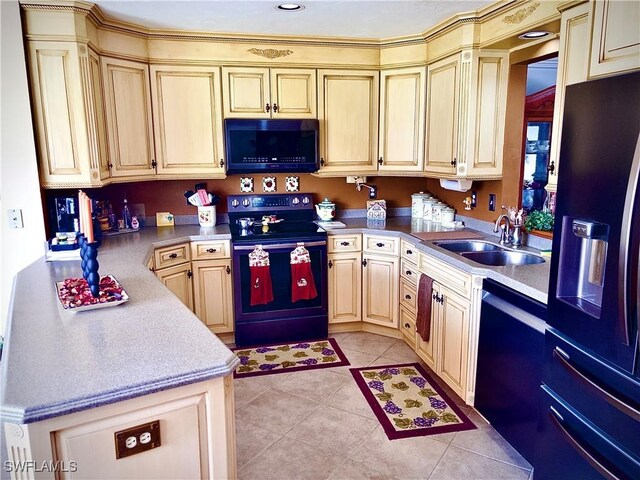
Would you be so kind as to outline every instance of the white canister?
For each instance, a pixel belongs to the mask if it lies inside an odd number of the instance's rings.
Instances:
[[[215,226],[216,222],[216,205],[210,205],[208,206],[198,206],[198,217],[199,223],[201,227],[211,227]]]
[[[446,207],[442,209],[441,216],[441,221],[442,223],[446,223],[453,222],[455,217],[455,210],[451,207]]]
[[[441,222],[442,213],[442,211],[446,206],[446,204],[441,202],[432,205],[432,219],[430,219],[434,222],[439,223]]]
[[[423,204],[425,200],[431,198],[432,196],[431,194],[422,192],[412,194],[412,201],[411,206],[412,204],[411,216],[415,218],[422,218],[423,214]]]
[[[438,203],[439,202],[437,198],[433,197],[425,200],[423,200],[423,214],[422,218],[425,220],[431,221],[432,219],[432,207],[433,205]]]

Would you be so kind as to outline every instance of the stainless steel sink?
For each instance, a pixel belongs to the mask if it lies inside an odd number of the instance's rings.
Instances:
[[[434,242],[434,244],[444,249],[455,253],[468,252],[502,251],[506,249],[498,245],[478,240],[466,240],[454,241],[450,240],[448,241],[440,241]]]
[[[493,266],[527,265],[534,264],[544,263],[544,258],[534,254],[516,251],[504,250],[498,251],[463,252],[459,254],[471,260],[484,265]]]
[[[434,245],[454,253],[456,253],[468,259],[483,265],[492,266],[527,265],[544,263],[545,261],[543,257],[530,253],[513,250],[503,246],[480,240],[450,240],[448,241],[440,241],[434,242]]]

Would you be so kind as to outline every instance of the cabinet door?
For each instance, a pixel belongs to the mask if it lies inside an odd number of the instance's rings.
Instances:
[[[359,252],[355,253],[341,253],[328,255],[329,266],[328,271],[329,309],[329,323],[338,323],[360,321],[362,320],[362,312],[361,308],[362,300],[362,254]]]
[[[383,161],[378,167],[379,171],[400,172],[422,171],[424,159],[425,105],[426,85],[426,77],[424,67],[411,68],[381,71],[380,98],[379,158]]]
[[[190,262],[184,264],[162,269],[156,271],[156,275],[169,290],[175,295],[191,310],[193,310],[193,291],[191,277],[192,277],[191,266]]]
[[[553,168],[549,173],[547,191],[556,192],[559,167],[559,157],[564,108],[564,99],[566,86],[587,80],[589,60],[589,49],[584,47],[589,43],[590,36],[589,23],[589,4],[582,4],[562,13],[560,35],[555,101],[552,129],[549,164]]]
[[[399,323],[398,319],[399,313],[398,288],[399,268],[399,261],[397,257],[373,256],[365,254],[363,258],[363,321],[398,329]]]
[[[460,70],[460,55],[455,55],[429,65],[427,72],[427,87],[425,172],[436,174],[455,174],[454,164],[457,156],[459,86]]]
[[[444,302],[440,305],[439,332],[440,341],[439,364],[436,371],[461,398],[466,399],[467,360],[468,362],[469,339],[470,306],[469,301],[462,298],[445,287],[439,285],[439,293]]]
[[[193,288],[194,294],[195,312],[199,319],[215,333],[234,332],[231,260],[220,260],[198,261],[193,263],[194,284]]]
[[[640,68],[640,1],[624,1],[602,0],[590,3],[592,7],[593,31],[591,48],[590,77],[615,74]]]
[[[438,373],[438,364],[437,359],[439,355],[438,347],[440,335],[440,326],[439,322],[440,314],[440,304],[432,298],[428,300],[431,302],[431,326],[429,340],[427,341],[423,340],[421,336],[416,331],[415,334],[416,352],[419,356],[434,372]],[[438,286],[435,282],[433,288],[433,293],[439,293]]]
[[[222,72],[223,81],[224,113],[224,118],[270,118],[271,106],[269,82],[269,68],[223,67]]]
[[[90,111],[89,125],[89,138],[90,154],[92,161],[99,170],[99,175],[101,180],[110,177],[110,172],[106,133],[106,120],[105,115],[103,89],[99,55],[92,50],[89,50],[89,67],[90,91],[89,100],[92,107]]]
[[[209,176],[224,176],[222,119],[220,81],[220,71],[218,67],[151,66],[151,86],[155,140],[157,159],[157,174],[162,175],[173,175],[182,176],[192,174]]]
[[[316,71],[312,69],[271,69],[270,74],[270,86],[273,117],[294,118],[316,118],[317,112],[317,88]]]
[[[111,172],[112,177],[155,175],[155,170],[152,165],[154,161],[154,150],[148,66],[142,63],[109,58],[103,58],[102,64],[110,154]]]
[[[372,174],[377,171],[378,94],[379,84],[378,71],[319,70],[319,104],[321,173],[365,173]]]

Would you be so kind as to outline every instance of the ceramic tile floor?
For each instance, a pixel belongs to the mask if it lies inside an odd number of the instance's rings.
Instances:
[[[395,479],[399,480],[418,479],[443,480],[488,479],[530,480],[532,467],[487,423],[471,408],[465,405],[443,382],[438,382],[478,427],[476,430],[389,441],[354,381],[348,369],[352,367],[403,363],[421,361],[403,341],[363,332],[333,334],[352,366],[261,376],[235,380],[236,419],[238,475],[240,480],[287,480],[291,479],[318,480]]]

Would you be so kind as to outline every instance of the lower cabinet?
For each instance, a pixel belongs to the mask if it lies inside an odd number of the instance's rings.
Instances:
[[[399,287],[398,283],[399,271],[399,260],[397,256],[372,255],[364,253],[363,258],[363,280],[362,284],[363,290],[363,321],[397,329],[399,325]]]
[[[193,261],[193,287],[195,310],[196,316],[215,333],[228,333],[234,331],[233,316],[233,302],[231,268],[231,259],[213,260]]]
[[[340,323],[362,321],[362,252],[350,252],[348,253],[328,253],[328,274],[329,306],[328,310],[329,318],[329,323]]]
[[[191,310],[193,311],[193,295],[191,262],[187,262],[179,265],[156,270],[156,275],[167,288]]]

